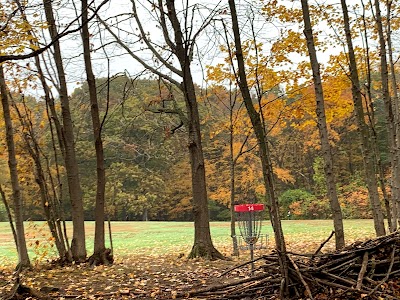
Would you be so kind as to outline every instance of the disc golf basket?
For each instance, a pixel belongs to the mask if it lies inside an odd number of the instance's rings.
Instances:
[[[235,205],[234,210],[237,214],[237,221],[239,225],[240,235],[241,233],[242,238],[249,246],[251,262],[251,271],[253,275],[254,269],[254,246],[257,242],[260,236],[262,223],[262,219],[264,208],[264,204],[242,204],[240,205]]]

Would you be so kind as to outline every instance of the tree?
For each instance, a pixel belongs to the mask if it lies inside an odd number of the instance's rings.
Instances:
[[[56,67],[59,84],[59,96],[61,104],[62,118],[63,123],[62,130],[62,139],[65,149],[64,158],[69,190],[69,194],[72,207],[72,212],[73,234],[71,246],[73,259],[78,262],[82,262],[86,260],[85,230],[84,225],[84,217],[82,195],[79,172],[78,167],[75,150],[73,126],[70,109],[68,92],[67,88],[66,77],[63,64],[60,43],[57,39],[58,35],[51,1],[45,0],[43,2],[50,35],[53,41],[53,56]]]
[[[21,92],[22,108],[20,109],[18,104],[13,101],[13,106],[18,116],[22,129],[22,136],[29,154],[34,162],[35,170],[35,181],[39,187],[42,206],[48,226],[57,249],[61,261],[71,261],[71,256],[66,230],[62,230],[61,225],[61,220],[64,220],[61,214],[60,203],[56,192],[52,193],[50,190],[55,191],[55,187],[49,165],[49,160],[40,145],[38,139],[39,134],[36,133],[34,127],[35,122],[34,115],[26,103],[24,94],[22,94],[26,80],[30,79],[29,74],[27,79],[21,82],[16,80],[17,89]],[[45,82],[44,76],[41,69],[39,56],[34,56],[35,63],[45,91],[46,99],[49,99],[49,90]],[[29,41],[29,45],[31,49],[39,48],[36,36],[34,30],[27,26],[27,34],[32,37]],[[26,24],[30,24],[27,17],[23,6],[19,0],[15,0],[16,4],[23,20]],[[49,184],[47,181],[45,168],[48,172]],[[33,109],[42,107],[37,104]],[[47,167],[43,167],[43,163],[43,159]],[[46,100],[46,103],[51,102]]]
[[[283,282],[281,286],[281,295],[284,300],[288,295],[288,287],[289,283],[288,270],[288,264],[286,254],[286,247],[279,212],[279,207],[274,185],[273,173],[272,168],[265,130],[262,125],[262,121],[259,113],[255,110],[250,93],[247,81],[241,42],[238,20],[236,9],[236,5],[234,0],[229,0],[229,6],[231,14],[233,35],[234,35],[238,72],[235,76],[241,91],[241,93],[257,139],[259,152],[262,168],[265,189],[268,195],[267,200],[269,212],[274,233],[276,246],[278,253],[280,269]]]
[[[208,164],[207,173],[208,178],[212,178],[209,188],[213,190],[210,194],[210,198],[230,207],[231,223],[231,234],[233,246],[233,256],[239,256],[239,250],[236,229],[236,213],[234,210],[234,205],[239,203],[238,198],[247,196],[244,194],[249,194],[249,190],[253,191],[257,190],[257,179],[249,174],[250,170],[257,174],[260,174],[258,164],[256,167],[251,159],[244,159],[245,154],[250,152],[257,147],[251,145],[249,137],[252,131],[248,124],[248,118],[240,103],[239,92],[236,85],[229,81],[229,91],[223,86],[213,86],[209,88],[208,97],[213,106],[212,113],[215,123],[210,121],[210,144],[207,148],[212,148],[212,152],[217,152],[206,160]],[[221,74],[219,67],[208,69],[208,77],[218,81],[223,81],[216,78],[217,73]]]
[[[389,148],[389,153],[392,175],[392,181],[391,185],[392,189],[393,205],[393,217],[391,229],[393,231],[396,226],[396,220],[397,216],[396,207],[399,200],[399,185],[398,181],[400,178],[399,157],[399,149],[397,146],[398,136],[396,136],[398,130],[397,126],[399,125],[394,122],[399,118],[394,116],[395,107],[392,100],[389,89],[389,74],[387,56],[386,39],[384,35],[383,25],[379,1],[374,1],[375,13],[375,22],[378,33],[379,46],[380,66],[381,93],[385,108],[386,124]],[[388,32],[388,36],[392,34]]]
[[[393,95],[392,99],[394,119],[393,140],[394,144],[392,148],[393,150],[391,162],[392,166],[392,179],[391,183],[392,199],[392,206],[387,205],[390,210],[391,207],[391,214],[388,213],[389,228],[391,232],[397,231],[397,222],[400,221],[400,149],[400,138],[399,140],[400,132],[400,107],[397,81],[395,64],[393,51],[392,32],[392,11],[395,9],[393,1],[387,1],[386,4],[387,15],[386,22],[387,22],[386,31],[390,72],[390,79],[391,85],[390,87]]]
[[[343,219],[337,194],[335,177],[333,171],[333,162],[331,150],[329,143],[329,139],[325,114],[325,109],[324,98],[321,79],[319,65],[317,58],[311,24],[308,4],[307,0],[301,0],[302,6],[304,25],[305,25],[304,32],[307,42],[311,66],[312,70],[316,101],[316,111],[318,120],[317,125],[318,123],[323,159],[324,157],[324,168],[326,179],[327,191],[333,216],[334,227],[335,231],[336,249],[340,249],[344,247],[345,243],[344,238]]]
[[[351,34],[349,23],[349,19],[346,1],[345,0],[341,0],[342,11],[343,11],[345,33],[348,50],[350,76],[352,87],[352,93],[354,108],[358,123],[359,133],[361,137],[361,148],[363,153],[363,157],[365,173],[365,178],[369,193],[369,197],[372,209],[376,234],[379,236],[385,234],[385,230],[383,216],[378,192],[375,157],[373,150],[374,148],[371,129],[366,123],[359,78],[358,73],[358,69],[356,61]]]
[[[35,181],[39,187],[40,198],[46,221],[59,254],[60,261],[71,261],[70,256],[69,249],[67,249],[65,242],[67,238],[63,231],[62,231],[58,221],[61,217],[59,211],[59,204],[55,198],[50,195],[49,188],[42,159],[48,165],[48,161],[40,145],[38,139],[37,134],[34,129],[35,120],[32,120],[32,115],[34,115],[27,105],[24,95],[21,95],[22,105],[20,109],[18,103],[13,102],[13,106],[18,116],[22,129],[21,135],[25,143],[25,147],[34,162]],[[48,172],[48,177],[51,177],[51,172]]]
[[[188,26],[191,16],[196,19],[196,5],[193,10],[190,6],[183,7],[184,25],[183,29],[174,1],[148,1],[155,13],[154,17],[156,18],[164,40],[164,46],[154,46],[153,42],[143,27],[140,15],[136,7],[137,1],[132,1],[133,15],[139,30],[139,39],[150,51],[157,61],[183,81],[177,81],[173,77],[159,71],[158,67],[151,66],[146,61],[135,54],[111,29],[103,20],[102,23],[110,34],[114,37],[117,43],[148,70],[176,86],[182,93],[186,108],[186,113],[182,121],[188,132],[188,148],[190,159],[192,182],[193,208],[195,233],[193,246],[189,258],[206,257],[210,259],[220,259],[224,256],[214,248],[211,237],[209,223],[208,200],[206,186],[205,167],[200,128],[200,120],[195,87],[193,80],[191,66],[198,36],[210,21],[212,14],[203,22],[198,31],[194,31],[195,22]],[[172,65],[169,59],[165,59],[162,55],[164,51],[176,58],[179,68]],[[168,29],[172,27],[172,32]]]
[[[83,50],[86,74],[90,100],[92,125],[95,145],[96,157],[97,190],[96,195],[95,220],[94,252],[89,261],[92,265],[105,264],[110,264],[113,260],[111,251],[105,247],[105,230],[104,226],[105,216],[105,192],[106,180],[105,173],[104,154],[102,136],[102,128],[103,122],[101,122],[99,114],[99,108],[97,96],[97,91],[95,78],[93,73],[90,50],[90,36],[88,22],[88,12],[89,8],[87,0],[82,0],[81,4],[82,14],[82,32]]]

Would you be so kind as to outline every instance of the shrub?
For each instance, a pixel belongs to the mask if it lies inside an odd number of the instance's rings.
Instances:
[[[294,189],[292,190],[288,190],[281,194],[279,198],[280,207],[280,211],[282,218],[292,218],[301,219],[306,218],[305,213],[304,206],[308,207],[310,203],[316,200],[316,197],[308,191],[301,189]],[[288,212],[290,211],[290,217]]]

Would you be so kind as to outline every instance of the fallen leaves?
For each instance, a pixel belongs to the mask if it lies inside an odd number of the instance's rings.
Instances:
[[[62,267],[55,267],[51,269],[38,267],[24,272],[21,277],[22,284],[28,285],[39,290],[44,288],[51,297],[58,299],[70,299],[76,297],[80,299],[133,299],[171,299],[180,292],[193,286],[204,285],[211,279],[218,280],[218,276],[225,269],[232,267],[236,263],[232,261],[218,261],[211,263],[205,260],[199,259],[187,260],[174,255],[150,255],[146,256],[140,255],[133,255],[115,260],[115,264],[110,266],[99,266],[91,267],[85,264]],[[6,286],[0,286],[0,295],[6,290]],[[0,281],[5,281],[5,277],[1,276]],[[49,285],[56,288],[50,290]]]

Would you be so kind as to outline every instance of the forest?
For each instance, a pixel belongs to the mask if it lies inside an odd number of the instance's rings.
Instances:
[[[400,7],[396,1],[306,1],[274,0],[217,2],[160,0],[98,1],[1,0],[0,5],[0,92],[2,103],[0,118],[0,190],[1,194],[0,221],[10,222],[17,250],[19,270],[30,266],[24,231],[26,221],[46,221],[61,261],[99,265],[113,263],[113,252],[105,246],[106,222],[119,221],[189,221],[194,223],[194,239],[189,258],[225,259],[223,255],[213,246],[209,221],[231,221],[232,238],[235,234],[234,204],[265,203],[267,210],[267,218],[272,225],[279,269],[282,277],[281,297],[289,295],[289,264],[281,220],[331,219],[337,251],[345,246],[343,219],[373,219],[376,237],[384,236],[397,231],[400,214],[400,121],[397,77],[399,20]],[[86,248],[84,221],[95,221],[94,250],[89,257]],[[72,221],[72,237],[67,236],[66,221]]]

